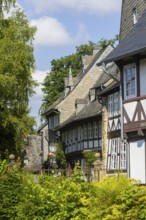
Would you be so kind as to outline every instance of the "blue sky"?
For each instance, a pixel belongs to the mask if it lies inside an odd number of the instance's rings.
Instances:
[[[121,4],[122,0],[18,0],[17,2],[25,12],[31,24],[37,26],[37,32],[35,36],[34,45],[34,52],[36,63],[36,70],[33,74],[33,78],[41,84],[36,88],[36,94],[30,100],[30,106],[31,110],[30,114],[36,118],[37,122],[37,128],[40,124],[38,113],[40,107],[42,102],[42,98],[41,85],[47,73],[50,69],[50,63],[52,59],[54,59],[69,55],[75,52],[77,46],[92,41],[96,43],[103,38],[107,39],[112,38],[119,33],[121,8]]]

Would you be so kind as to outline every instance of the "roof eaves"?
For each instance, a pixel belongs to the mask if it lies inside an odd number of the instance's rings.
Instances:
[[[146,9],[143,14],[139,19],[137,23],[135,24],[133,28],[125,38],[107,57],[97,64],[97,65],[101,65],[103,63],[108,63],[112,61],[114,61],[115,62],[131,56],[135,55],[139,53],[146,52],[146,14]]]

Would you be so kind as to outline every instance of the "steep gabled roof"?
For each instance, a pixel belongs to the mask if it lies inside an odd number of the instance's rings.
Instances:
[[[110,51],[112,47],[110,46],[106,46],[108,47],[105,47],[99,50],[93,57],[91,62],[85,70],[86,71],[80,71],[76,77],[76,83],[74,89],[71,91],[73,91],[82,79],[95,64],[97,61],[98,59],[100,63],[100,59],[101,60],[103,55],[107,48],[110,48]],[[51,110],[55,110],[56,106],[60,103],[62,103],[60,102],[66,98],[65,94],[64,96],[64,91],[59,98],[45,111],[41,114],[44,116],[49,114],[53,111]]]
[[[139,53],[146,52],[146,9],[143,14],[136,24],[135,24],[133,28],[121,43],[105,58],[102,62],[108,63],[112,61],[116,61],[121,60],[130,56],[135,55]]]

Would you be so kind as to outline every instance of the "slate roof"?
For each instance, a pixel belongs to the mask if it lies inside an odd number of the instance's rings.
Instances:
[[[72,123],[83,120],[84,119],[86,119],[97,116],[101,114],[101,110],[102,106],[101,105],[98,101],[99,100],[96,100],[90,103],[88,104],[90,105],[85,106],[76,116],[76,113],[73,113],[75,114],[71,116],[71,117],[61,124],[60,125],[60,126],[56,128],[59,129],[60,129],[70,124],[71,123]]]
[[[85,70],[84,72],[82,71],[80,71],[76,77],[76,84],[74,88],[76,87],[81,80],[88,72],[92,67],[96,61],[102,54],[106,49],[108,47],[105,47],[98,51],[95,56],[93,58],[91,62]],[[49,113],[53,110],[54,110],[57,105],[64,99],[66,98],[64,94],[64,91],[59,98],[47,109],[42,113],[43,116],[48,114]]]
[[[107,62],[122,60],[122,59],[130,56],[135,55],[139,53],[146,52],[146,8],[143,14],[136,24],[135,24],[133,28],[125,38],[123,41],[121,41],[119,45],[104,59],[103,60],[102,62],[109,63]]]
[[[108,93],[112,91],[114,89],[120,86],[120,81],[118,84],[117,82],[113,80],[114,81],[101,92],[100,91],[99,95],[103,95]]]
[[[50,112],[55,109],[55,108],[64,98],[64,93],[62,93],[60,97],[46,110],[42,113],[42,116],[46,115]]]
[[[97,81],[97,82],[94,87],[94,88],[98,88],[100,86],[104,84],[110,79],[111,79],[111,77],[105,73],[103,71],[103,73]],[[116,63],[111,63],[107,68],[107,72],[111,73],[110,74],[110,75],[115,76],[116,79],[117,77],[116,76],[120,75],[119,74],[118,71],[119,73],[117,65],[114,64]]]

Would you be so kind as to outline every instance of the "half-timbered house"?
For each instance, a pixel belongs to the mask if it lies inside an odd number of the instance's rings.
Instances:
[[[53,103],[53,105],[42,114],[46,117],[48,122],[49,136],[49,148],[55,147],[57,140],[61,138],[60,135],[61,135],[66,144],[65,149],[66,155],[68,160],[73,161],[77,161],[80,151],[87,149],[101,148],[101,133],[99,138],[97,134],[97,130],[102,130],[98,127],[102,125],[98,121],[94,120],[87,120],[87,118],[91,118],[90,112],[88,108],[86,117],[82,116],[85,107],[89,106],[89,101],[94,101],[97,94],[102,88],[102,82],[106,82],[103,77],[103,72],[101,68],[97,67],[97,62],[99,62],[110,53],[113,48],[110,46],[101,49],[99,46],[96,46],[91,56],[87,56],[82,57],[83,64],[83,68],[76,78],[72,77],[71,69],[70,67],[68,79],[65,79],[65,88],[63,93],[57,101]],[[96,111],[96,114],[92,115],[93,119],[98,112],[98,107],[96,110],[96,106],[92,106],[90,110],[94,110],[94,114]],[[93,137],[93,126],[96,133]],[[71,124],[67,125],[68,120],[71,120]],[[82,127],[79,121],[82,121],[83,126]],[[95,89],[96,85],[99,88]],[[76,126],[77,122],[80,124]],[[83,124],[83,119],[85,121]],[[65,127],[62,126],[65,124]],[[58,129],[61,128],[61,131]]]
[[[126,171],[129,177],[134,178],[139,180],[143,183],[146,183],[146,0],[140,0],[138,1],[134,0],[124,0],[122,6],[120,41],[119,45],[101,62],[105,64],[111,62],[115,62],[119,68],[120,72],[121,91],[122,103],[122,107],[121,109],[122,113],[121,130],[122,134],[121,139],[124,143],[120,149],[121,153],[125,150],[126,158],[126,165],[125,162],[125,156],[121,154],[120,160],[123,160],[123,164],[121,161],[120,166],[126,166]],[[111,147],[117,152],[118,146],[118,142],[113,141]],[[109,121],[113,126],[109,124],[109,128],[114,127],[114,123]],[[112,158],[112,154],[108,152],[108,157]],[[109,115],[110,113],[111,103],[109,106]],[[110,97],[108,101],[112,102]],[[114,162],[113,161],[113,166],[116,166]]]

